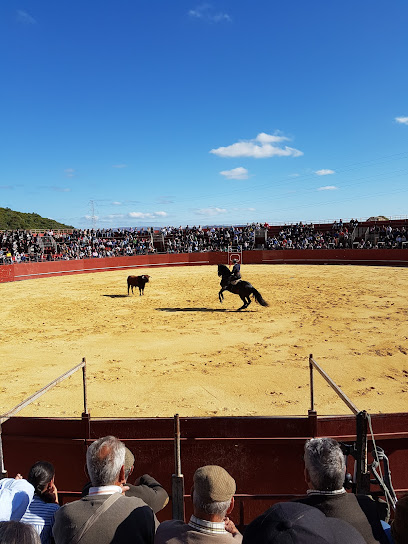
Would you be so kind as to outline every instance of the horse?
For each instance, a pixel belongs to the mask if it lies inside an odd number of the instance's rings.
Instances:
[[[150,275],[142,275],[140,276],[128,276],[127,280],[128,292],[128,296],[129,294],[130,287],[133,295],[133,288],[138,286],[139,290],[140,296],[145,293],[144,292],[145,284],[149,282]]]
[[[250,295],[252,294],[257,302],[262,306],[269,306],[269,304],[265,301],[261,295],[249,282],[240,280],[234,285],[228,282],[232,274],[228,267],[222,264],[218,264],[218,276],[221,277],[221,289],[219,292],[219,299],[222,304],[223,300],[223,291],[227,290],[234,294],[238,294],[244,303],[238,310],[246,309],[252,301],[251,302]]]

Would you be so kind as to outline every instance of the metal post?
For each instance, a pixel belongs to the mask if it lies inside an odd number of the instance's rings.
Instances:
[[[2,444],[2,438],[1,425],[1,421],[0,423],[0,479],[6,478],[7,476],[7,471],[5,470],[4,463],[3,451]]]
[[[174,419],[174,446],[175,468],[175,472],[172,476],[172,518],[175,520],[179,520],[184,521],[185,517],[184,504],[184,477],[181,471],[181,459],[180,436],[180,427],[179,414],[175,414]]]
[[[357,494],[369,494],[370,490],[370,474],[367,468],[367,440],[368,420],[366,411],[361,411],[356,416],[356,491]]]
[[[85,357],[83,357],[81,362],[85,365],[82,367],[83,377],[83,391],[84,407],[84,411],[82,415],[82,416],[87,415],[88,415],[87,400],[87,392],[86,373],[86,361]]]
[[[314,410],[314,390],[313,371],[313,364],[312,362],[313,358],[313,354],[309,354],[309,360],[310,380],[310,390],[311,402],[311,406],[309,412]]]

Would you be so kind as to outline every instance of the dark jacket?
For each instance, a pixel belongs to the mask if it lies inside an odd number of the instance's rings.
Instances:
[[[335,495],[311,494],[306,497],[296,500],[296,502],[300,502],[317,508],[323,512],[326,516],[341,519],[347,522],[358,530],[368,544],[375,544],[379,542],[382,544],[388,544],[388,540],[382,528],[381,524],[374,501],[369,496],[360,496],[365,506],[363,511],[356,496],[352,493],[345,493]]]
[[[118,500],[103,513],[81,539],[81,544],[153,544],[155,531],[158,523],[151,508],[138,498],[134,497],[128,497],[121,495]],[[69,544],[73,537],[110,495],[102,494],[94,496],[86,496],[80,500],[65,504],[57,511],[53,528],[53,534],[56,544]]]

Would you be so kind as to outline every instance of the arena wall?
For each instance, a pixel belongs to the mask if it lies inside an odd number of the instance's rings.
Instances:
[[[160,266],[215,265],[221,263],[227,264],[228,254],[220,252],[208,252],[206,253],[193,253],[140,255],[127,257],[117,257],[63,261],[50,261],[39,263],[22,263],[0,266],[0,283],[69,274],[89,273],[113,270],[121,270]],[[346,264],[387,266],[408,266],[408,249],[372,249],[360,250],[356,249],[294,250],[269,251],[265,250],[243,251],[243,264]]]
[[[354,416],[320,417],[310,415],[303,417],[240,417],[180,418],[181,444],[181,466],[185,479],[185,494],[189,495],[195,468],[207,464],[221,464],[233,475],[237,483],[236,508],[232,517],[241,525],[246,524],[277,500],[289,500],[305,493],[302,457],[305,440],[317,436],[330,436],[350,444],[355,440],[356,421]],[[74,499],[87,480],[83,469],[87,444],[93,439],[110,434],[117,436],[135,453],[136,461],[134,477],[147,473],[155,477],[171,493],[171,476],[174,471],[173,418],[127,419],[93,419],[87,416],[81,419],[13,418],[2,425],[3,444],[5,464],[10,476],[18,472],[25,474],[37,459],[47,459],[56,466],[56,480],[60,496],[65,501]],[[372,423],[377,445],[383,448],[389,458],[393,483],[398,495],[408,491],[408,475],[406,468],[408,461],[408,414],[372,414]],[[159,519],[169,519],[172,510],[168,507],[159,515]],[[186,499],[186,509],[189,514],[190,501]],[[370,441],[368,452],[373,447]],[[348,470],[354,471],[350,463]]]

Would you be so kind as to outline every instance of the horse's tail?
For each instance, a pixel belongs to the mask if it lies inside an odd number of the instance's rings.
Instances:
[[[268,307],[269,305],[263,298],[259,292],[254,288],[253,288],[252,292],[257,303],[258,302],[261,306]]]

